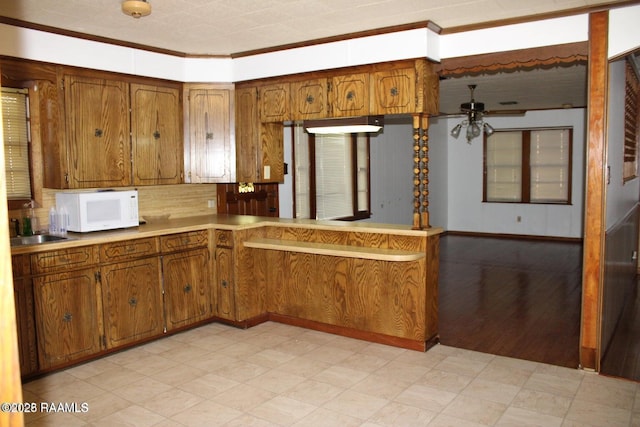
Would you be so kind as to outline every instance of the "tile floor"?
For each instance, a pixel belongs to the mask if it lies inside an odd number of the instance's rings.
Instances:
[[[275,323],[268,322],[245,331],[218,324],[211,324],[162,339],[26,383],[23,392],[25,402],[79,403],[88,403],[88,411],[73,413],[34,413],[24,417],[29,426],[271,426],[543,426],[640,426],[640,383],[605,377],[593,373],[480,353],[439,345],[425,353],[366,342]]]

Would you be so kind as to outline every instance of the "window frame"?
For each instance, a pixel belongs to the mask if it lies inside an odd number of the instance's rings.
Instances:
[[[485,132],[483,138],[483,186],[482,203],[489,203],[527,204],[538,205],[572,205],[572,187],[573,179],[572,175],[573,165],[573,126],[561,126],[559,127],[523,128],[517,129],[498,129],[493,133],[506,132],[521,132],[522,136],[521,165],[521,196],[520,200],[488,200],[487,177],[488,173],[487,164],[487,140],[489,137]],[[566,201],[531,201],[531,133],[546,130],[565,130],[569,132],[568,144],[567,183],[567,197]]]
[[[33,125],[33,110],[32,93],[33,89],[30,87],[23,87],[20,85],[15,85],[11,86],[7,85],[3,85],[2,88],[5,89],[21,91],[25,91],[26,110],[27,144],[27,157],[29,178],[30,198],[11,199],[10,200],[7,193],[7,206],[8,210],[17,210],[22,209],[25,205],[34,201],[36,196],[35,192],[34,179],[35,176],[33,156],[34,155],[33,148],[34,141],[33,140],[34,135],[32,127]]]
[[[352,215],[332,219],[330,220],[349,221],[353,221],[367,219],[371,217],[371,182],[370,139],[369,135],[364,135],[366,138],[366,152],[367,206],[367,210],[358,210],[358,161],[357,150],[358,134],[349,134],[351,144],[351,178],[350,182],[352,193]],[[315,151],[316,137],[314,134],[307,134],[308,151],[309,159],[308,179],[309,185],[309,215],[311,219],[316,219],[317,213],[316,150]],[[296,155],[296,135],[295,126],[291,126],[292,144],[293,180],[293,217],[297,219],[297,194],[296,190],[297,168],[295,163]]]
[[[625,92],[624,117],[625,115],[624,130],[623,159],[623,184],[638,177],[638,161],[640,138],[640,80],[636,70],[632,63],[630,58],[625,59]]]

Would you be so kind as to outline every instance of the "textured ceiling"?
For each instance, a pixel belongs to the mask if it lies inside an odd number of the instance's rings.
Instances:
[[[443,28],[447,28],[612,3],[617,3],[611,0],[354,0],[148,0],[152,7],[152,14],[137,20],[121,13],[121,0],[0,0],[0,15],[22,21],[194,55],[226,55],[400,25],[426,21],[431,21]]]
[[[430,21],[445,29],[454,27],[567,10],[624,2],[607,0],[314,0],[148,0],[152,6],[152,15],[136,20],[121,13],[121,0],[0,0],[0,16],[65,30],[191,55],[228,55],[412,23]],[[563,104],[586,106],[586,67],[572,67],[448,79],[441,82],[440,110],[444,113],[456,113],[461,103],[469,100],[468,84],[478,84],[475,98],[489,110],[561,108]],[[504,106],[499,103],[513,101],[518,104]]]

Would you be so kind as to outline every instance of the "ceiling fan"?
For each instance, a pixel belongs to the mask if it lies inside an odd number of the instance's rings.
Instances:
[[[489,136],[495,132],[495,129],[487,123],[483,121],[483,116],[487,113],[484,108],[484,103],[475,101],[474,92],[477,85],[471,83],[468,87],[470,91],[470,95],[471,101],[460,104],[460,111],[467,116],[465,120],[455,126],[450,133],[454,138],[458,138],[463,127],[467,126],[466,134],[467,142],[470,143],[472,139],[482,134],[482,129]]]

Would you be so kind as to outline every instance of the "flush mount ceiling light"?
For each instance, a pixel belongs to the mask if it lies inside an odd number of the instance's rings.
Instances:
[[[374,133],[378,132],[383,128],[384,122],[383,116],[363,116],[357,117],[334,119],[310,120],[305,120],[303,124],[305,129],[308,133],[319,134],[362,133]]]
[[[474,92],[476,85],[472,85],[468,85],[471,95],[471,101],[466,103],[462,103],[460,107],[461,112],[467,114],[467,118],[462,122],[453,128],[450,133],[450,135],[457,139],[463,127],[467,127],[466,134],[467,142],[470,143],[472,139],[480,135],[481,135],[483,128],[488,137],[496,131],[487,123],[483,123],[484,103],[479,102],[475,102],[474,96]]]
[[[122,12],[137,19],[138,18],[149,15],[151,12],[151,7],[150,3],[146,0],[126,0],[121,3]]]

